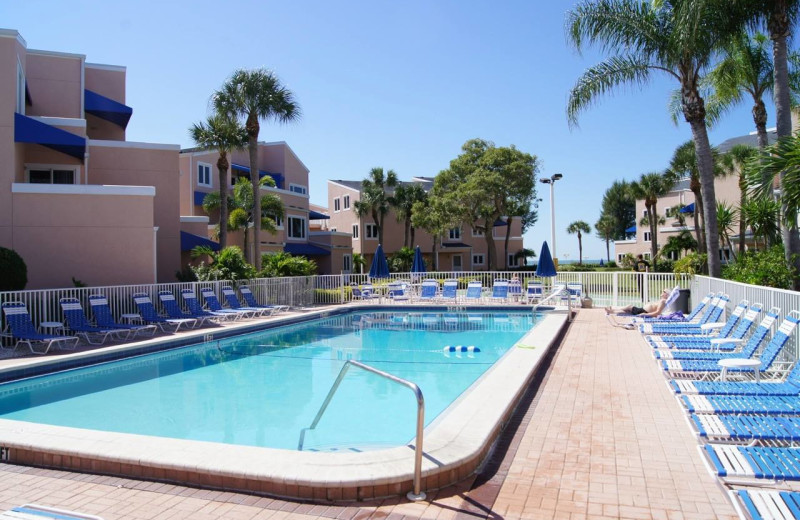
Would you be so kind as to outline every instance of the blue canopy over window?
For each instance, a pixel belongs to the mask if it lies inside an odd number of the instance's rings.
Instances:
[[[100,118],[111,122],[125,129],[132,115],[132,108],[85,88],[84,93],[84,111]]]
[[[216,251],[220,251],[220,244],[207,238],[182,231],[180,232],[181,246],[181,251],[190,251],[198,246],[207,246]]]
[[[503,219],[499,219],[494,222],[493,227],[497,227],[506,226],[508,225],[507,222],[502,220]]]
[[[695,203],[692,203],[680,209],[680,213],[694,213],[695,209]]]
[[[317,220],[330,219],[330,216],[313,210],[309,210],[309,219],[312,220]]]
[[[194,204],[200,206],[202,206],[204,200],[206,195],[208,195],[208,192],[198,191],[194,191]]]
[[[39,144],[79,159],[84,160],[86,145],[86,139],[82,137],[21,114],[15,112],[14,142]]]
[[[293,255],[314,256],[314,255],[321,256],[327,256],[332,255],[330,251],[314,245],[305,243],[287,243],[284,247],[284,251]]]
[[[280,173],[276,173],[268,172],[263,170],[259,170],[259,177],[262,178],[266,176],[270,176],[275,181],[276,187],[280,189],[284,189],[284,175]],[[230,168],[243,172],[250,173],[250,168],[246,166],[234,163],[232,163]]]
[[[637,228],[635,225],[630,227],[625,230],[626,233],[636,233],[637,229]]]
[[[444,248],[469,248],[470,246],[464,243],[458,242],[454,243],[450,242],[452,243],[443,243],[442,246]]]

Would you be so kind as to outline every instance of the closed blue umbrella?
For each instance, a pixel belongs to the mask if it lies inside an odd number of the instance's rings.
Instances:
[[[545,241],[542,247],[536,271],[536,276],[541,277],[555,277],[557,273],[547,242]]]
[[[419,246],[415,246],[415,252],[411,272],[414,273],[426,273],[426,267],[422,255],[421,251]]]
[[[379,244],[375,252],[369,273],[370,278],[389,278],[389,271],[388,264],[381,245]]]

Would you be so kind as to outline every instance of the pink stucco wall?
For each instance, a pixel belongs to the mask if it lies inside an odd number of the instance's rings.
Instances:
[[[59,56],[27,52],[26,78],[32,101],[32,105],[27,110],[27,115],[34,115],[54,117],[79,118],[83,116],[81,111],[83,95],[81,80],[82,61],[80,57],[74,56]]]
[[[126,71],[122,68],[108,68],[90,64],[85,64],[85,88],[126,105]],[[116,140],[124,141],[126,137],[125,129],[115,124],[87,113],[87,135],[93,139]]]
[[[13,198],[13,247],[25,260],[28,270],[28,289],[72,286],[72,277],[91,285],[105,285],[147,283],[153,283],[153,197],[146,196],[53,194],[14,193]]]

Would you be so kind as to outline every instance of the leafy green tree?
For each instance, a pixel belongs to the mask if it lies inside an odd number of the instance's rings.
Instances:
[[[716,251],[719,241],[716,219],[712,153],[707,131],[705,103],[700,91],[700,79],[709,66],[721,41],[740,28],[730,16],[728,2],[721,0],[681,0],[646,2],[635,0],[584,0],[568,12],[567,28],[568,36],[579,50],[586,42],[599,44],[604,49],[616,54],[584,72],[570,92],[567,113],[570,124],[576,124],[579,113],[591,105],[599,95],[605,94],[624,84],[644,85],[650,80],[653,72],[665,73],[679,83],[684,118],[690,125],[696,150],[706,222],[706,244],[708,249]],[[719,276],[721,271],[719,259],[715,253],[709,256],[709,271],[712,276]]]
[[[722,161],[723,167],[727,170],[729,175],[736,175],[738,179],[738,184],[740,192],[740,200],[738,206],[738,210],[739,216],[738,221],[739,225],[738,232],[738,254],[742,255],[745,251],[747,220],[743,209],[747,202],[747,180],[746,175],[747,165],[757,154],[757,150],[751,146],[743,145],[734,145],[727,153],[722,156]]]
[[[388,263],[389,267],[392,272],[410,272],[413,262],[414,254],[414,250],[408,247],[403,247],[397,251],[389,258]]]
[[[667,257],[670,253],[674,253],[679,257],[689,251],[693,251],[697,249],[697,242],[688,231],[684,230],[677,235],[668,237],[665,245],[661,248],[660,253],[663,257]]]
[[[239,177],[234,185],[232,192],[232,196],[228,198],[228,229],[235,231],[242,229],[244,234],[244,250],[249,252],[249,228],[256,229],[254,215],[252,211],[253,205],[253,192],[252,187],[247,179]],[[261,224],[260,229],[265,230],[272,234],[277,232],[276,219],[282,219],[284,215],[283,203],[277,195],[269,193],[262,196],[260,200],[261,210],[260,218]],[[206,195],[203,201],[203,208],[208,214],[221,208],[221,200],[218,192],[213,192]],[[274,186],[274,180],[268,175],[259,180],[259,186]]]
[[[220,89],[213,94],[212,101],[216,112],[238,119],[244,119],[247,134],[252,196],[252,213],[257,215],[262,207],[258,161],[258,139],[260,131],[260,120],[273,120],[284,123],[297,120],[300,116],[300,109],[291,91],[284,86],[273,72],[263,69],[248,70],[240,69],[235,71]],[[254,263],[257,270],[261,270],[261,228],[255,225],[253,232],[255,248]]]
[[[728,247],[731,252],[736,259],[736,254],[732,246],[731,237],[738,225],[739,218],[739,212],[729,204],[722,201],[717,201],[717,219],[721,237],[723,241]]]
[[[352,267],[354,272],[363,273],[366,265],[366,261],[363,255],[357,253],[353,253],[352,258]]]
[[[493,143],[480,139],[473,139],[462,145],[462,153],[450,162],[449,168],[440,172],[434,182],[434,186],[440,194],[449,200],[450,205],[459,217],[457,221],[466,223],[476,230],[483,232],[487,244],[489,269],[497,270],[497,254],[493,234],[493,224],[503,216],[510,214],[509,209],[521,209],[526,201],[533,201],[535,193],[535,177],[538,170],[538,159],[534,156],[520,151],[513,147],[496,147]]]
[[[427,200],[415,203],[412,212],[412,226],[422,228],[432,236],[433,271],[439,271],[438,252],[442,237],[449,229],[460,224],[458,213],[453,206],[452,200],[446,197],[440,192],[441,186],[434,185]]]
[[[591,233],[591,228],[587,222],[579,220],[571,223],[567,228],[567,232],[570,234],[577,234],[578,241],[579,245],[579,264],[577,265],[582,265],[582,233]]]
[[[756,198],[751,197],[742,208],[746,219],[752,230],[755,243],[757,247],[760,239],[764,240],[762,250],[768,248],[768,244],[778,243],[780,238],[780,229],[779,222],[780,204],[771,198],[760,197]]]
[[[294,256],[286,252],[281,252],[262,254],[262,269],[259,273],[259,277],[279,277],[302,276],[311,276],[317,274],[317,265],[314,261],[302,256]]]
[[[755,285],[773,287],[785,289],[791,289],[796,273],[793,272],[793,267],[785,261],[783,247],[776,246],[762,251],[749,251],[739,257],[737,261],[727,266],[723,273],[724,278]]]
[[[247,144],[248,138],[245,128],[236,120],[222,114],[214,114],[205,121],[193,124],[189,131],[192,139],[199,148],[205,150],[216,150],[220,154],[217,163],[220,200],[228,200],[228,182],[227,178],[229,166],[228,153],[244,148]],[[228,211],[227,204],[219,204],[219,211],[218,232],[220,248],[225,248],[227,244],[227,233]]]
[[[192,257],[196,258],[203,256],[207,256],[211,259],[211,263],[207,265],[202,261],[199,266],[191,266],[198,281],[227,280],[233,282],[240,280],[251,279],[255,277],[256,273],[254,267],[247,262],[241,249],[236,246],[229,246],[217,252],[206,246],[197,246],[191,252]]]
[[[415,235],[415,229],[412,224],[413,207],[415,203],[424,201],[428,196],[420,184],[412,183],[399,183],[395,189],[393,196],[389,198],[390,205],[395,209],[397,221],[404,223],[404,238],[403,247],[410,247],[414,245]]]
[[[523,261],[523,265],[527,265],[527,258],[535,258],[537,255],[535,251],[527,248],[523,248],[514,254],[515,259],[518,261],[521,259]]]
[[[674,179],[670,176],[666,176],[660,173],[650,173],[641,175],[640,179],[632,184],[632,190],[637,199],[643,199],[647,213],[647,219],[650,231],[651,241],[651,258],[655,260],[658,253],[657,226],[659,217],[657,211],[657,206],[658,200],[669,192],[674,184]]]
[[[636,199],[631,188],[631,183],[623,180],[621,181],[615,181],[606,191],[603,196],[601,210],[601,217],[607,217],[614,221],[614,229],[611,236],[611,240],[621,240],[625,239],[627,234],[626,230],[636,224]]]
[[[383,168],[377,167],[371,169],[367,178],[362,181],[362,186],[360,200],[354,202],[353,207],[355,212],[359,217],[363,217],[367,215],[371,216],[377,229],[378,237],[378,243],[383,245],[384,219],[390,208],[390,200],[387,191],[396,187],[398,183],[397,174],[392,170],[384,172]]]
[[[595,224],[595,228],[598,238],[605,241],[607,254],[607,262],[611,262],[610,255],[610,243],[614,238],[614,234],[616,226],[614,218],[609,215],[601,215],[600,219]]]

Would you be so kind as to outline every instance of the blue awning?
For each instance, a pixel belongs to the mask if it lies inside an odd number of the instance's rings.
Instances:
[[[330,216],[313,210],[309,210],[309,219],[312,220],[317,220],[330,219]]]
[[[196,191],[194,191],[194,204],[200,206],[202,206],[204,200],[206,195],[208,195],[208,192]]]
[[[493,227],[497,227],[506,226],[508,225],[507,222],[502,220],[503,219],[499,219],[494,222]]]
[[[15,112],[14,142],[39,144],[79,159],[84,160],[86,145],[86,139],[82,137]]]
[[[132,115],[132,108],[85,88],[84,93],[84,111],[100,118],[111,122],[125,129]]]
[[[625,230],[626,233],[636,233],[637,229],[636,225],[630,227]]]
[[[207,238],[182,231],[180,233],[181,247],[181,251],[190,251],[198,246],[207,246],[216,251],[220,251],[220,244]]]
[[[268,172],[263,170],[259,170],[259,177],[262,178],[266,176],[270,176],[275,181],[276,187],[280,189],[284,189],[284,175],[279,173]],[[243,172],[250,173],[250,167],[234,163],[232,163],[230,168]]]
[[[464,243],[458,242],[456,243],[442,243],[442,247],[445,248],[469,248],[470,246]]]
[[[293,255],[310,256],[327,256],[332,255],[330,251],[314,245],[306,243],[287,243],[284,247],[284,251]]]
[[[694,213],[695,209],[695,203],[692,203],[680,209],[680,213]]]

